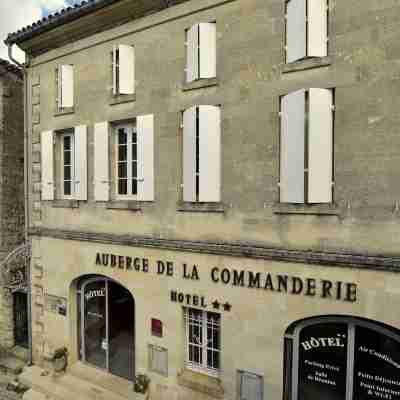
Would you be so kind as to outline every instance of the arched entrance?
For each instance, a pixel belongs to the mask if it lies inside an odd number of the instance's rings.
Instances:
[[[400,331],[392,327],[378,322],[356,317],[338,316],[322,316],[295,322],[287,330],[285,336],[284,367],[285,365],[284,400],[313,400],[317,399],[332,400],[400,400]]]
[[[81,361],[105,370],[113,374],[132,381],[134,377],[134,367],[135,353],[134,349],[135,315],[135,306],[133,297],[128,290],[109,278],[95,276],[81,281],[78,290],[78,333]]]

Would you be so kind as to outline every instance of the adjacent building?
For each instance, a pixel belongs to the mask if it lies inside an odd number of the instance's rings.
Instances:
[[[399,102],[400,80],[398,15],[400,6],[392,2],[305,0],[203,0],[177,1],[92,0],[62,11],[8,36],[5,43],[18,46],[27,52],[29,163],[33,362],[42,366],[62,347],[69,349],[67,374],[107,388],[125,398],[139,398],[140,384],[149,379],[149,399],[306,400],[318,398],[344,400],[400,399],[400,267]],[[74,397],[81,390],[78,384],[70,390]],[[34,387],[40,388],[40,373]]]

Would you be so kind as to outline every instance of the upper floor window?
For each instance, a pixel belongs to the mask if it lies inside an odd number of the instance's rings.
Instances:
[[[112,57],[113,95],[120,95],[135,94],[135,56],[134,47],[129,45],[119,45],[114,47],[112,53]]]
[[[199,79],[216,77],[216,23],[200,23],[193,26],[186,31],[186,82],[190,83],[191,82]]]
[[[203,105],[192,107],[183,112],[183,200],[187,202],[217,202],[221,201],[221,114],[220,106]]]
[[[61,177],[62,197],[67,198],[72,198],[74,194],[75,178],[75,157],[74,136],[73,132],[69,132],[61,134]]]
[[[56,105],[57,111],[62,111],[74,107],[74,65],[58,65],[56,72],[56,82],[57,92]]]
[[[333,193],[333,91],[329,89],[311,88],[307,90],[303,89],[281,97],[280,172],[280,202],[289,203],[332,203]]]
[[[186,361],[188,368],[207,373],[211,375],[217,376],[219,372],[220,368],[221,336],[221,319],[219,314],[191,308],[185,309],[186,345],[186,351],[187,357]]]
[[[288,63],[310,57],[322,57],[327,56],[328,52],[328,0],[288,0],[286,3],[286,62]]]
[[[120,200],[154,201],[154,115],[146,115],[136,117],[132,122],[122,124],[112,125],[108,122],[96,123],[94,129],[94,167],[95,201],[109,201],[110,195]],[[110,156],[115,169],[110,173],[109,168]],[[109,145],[109,134],[111,134],[112,150]],[[110,181],[115,181],[115,187],[110,186]]]

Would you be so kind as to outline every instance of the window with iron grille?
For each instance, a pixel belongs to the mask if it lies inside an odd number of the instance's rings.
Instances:
[[[200,310],[191,308],[185,308],[185,320],[187,344],[187,358],[186,362],[188,368],[202,372],[205,372],[211,375],[218,376],[220,368],[221,336],[221,321],[220,314]]]

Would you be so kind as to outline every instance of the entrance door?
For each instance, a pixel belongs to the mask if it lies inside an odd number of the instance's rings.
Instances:
[[[125,288],[110,280],[102,278],[94,278],[83,284],[81,294],[81,312],[83,323],[81,327],[82,359],[86,362],[106,370],[115,375],[132,380],[134,375],[134,301],[132,296]]]
[[[14,336],[15,344],[23,347],[28,348],[28,324],[27,301],[27,293],[23,292],[15,292],[13,295],[13,300],[14,322]]]

